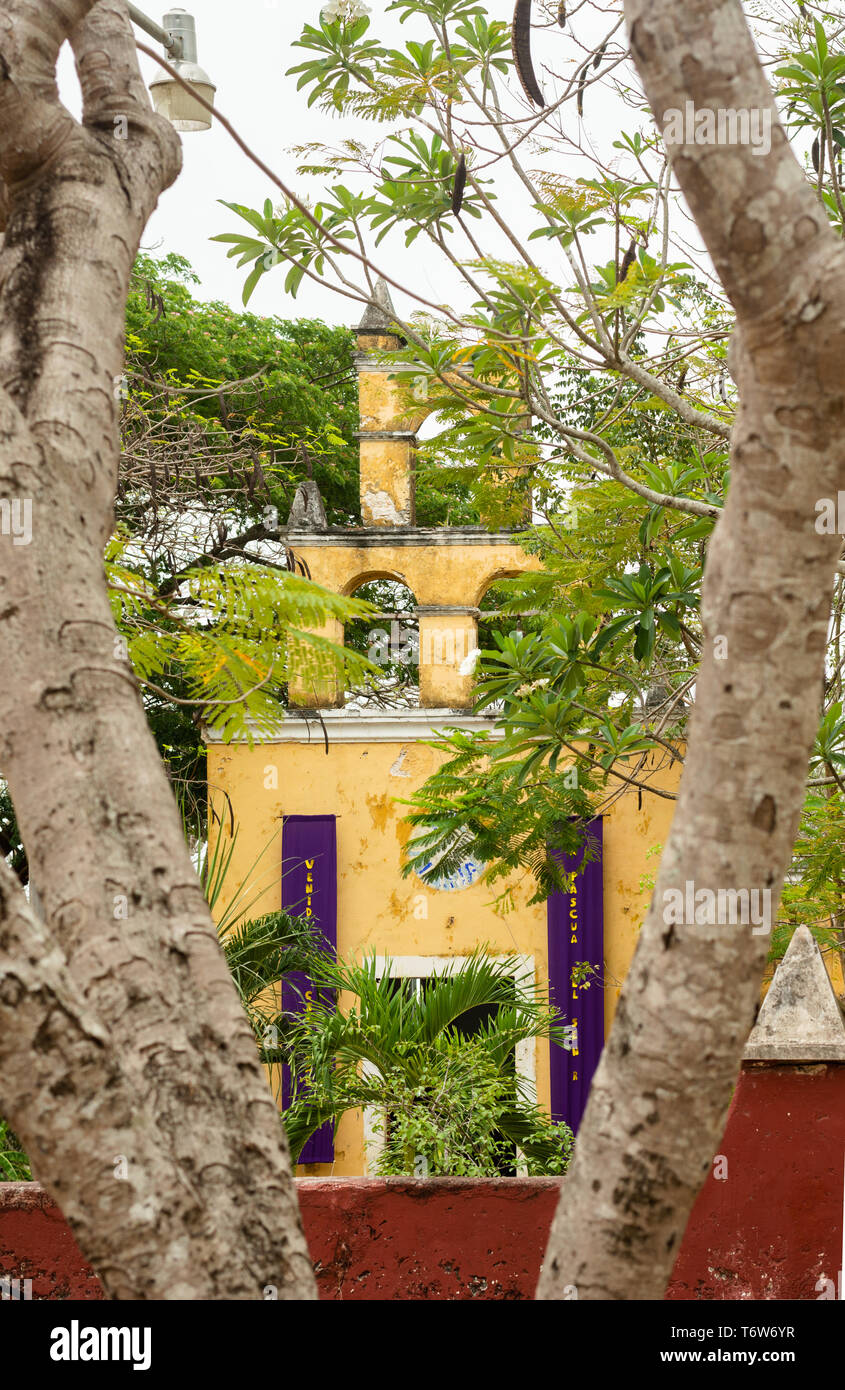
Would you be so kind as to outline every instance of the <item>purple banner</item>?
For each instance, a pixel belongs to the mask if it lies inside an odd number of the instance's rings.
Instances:
[[[587,828],[587,840],[593,843],[595,858],[583,866],[585,849],[561,857],[565,872],[571,876],[571,891],[551,894],[547,904],[549,978],[549,1002],[561,1012],[564,1026],[573,1028],[572,1051],[550,1044],[550,1087],[551,1115],[554,1122],[565,1121],[576,1133],[585,1108],[589,1089],[604,1044],[603,937],[603,821],[596,817]],[[573,966],[588,961],[597,974],[580,985],[572,983]]]
[[[334,816],[291,815],[284,818],[282,837],[282,909],[292,915],[308,917],[318,927],[325,941],[325,949],[334,955],[337,947],[337,874],[336,821]],[[301,1013],[307,1008],[313,986],[312,981],[301,972],[292,972],[282,983],[282,1010],[287,1013]],[[307,1141],[298,1159],[299,1163],[332,1163],[334,1159],[333,1124],[328,1121]],[[294,1091],[289,1067],[284,1066],[282,1078],[282,1104],[284,1110],[290,1103]]]

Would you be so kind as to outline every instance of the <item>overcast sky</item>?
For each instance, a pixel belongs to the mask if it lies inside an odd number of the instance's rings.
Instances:
[[[196,16],[199,61],[217,87],[216,103],[256,153],[298,192],[316,196],[318,181],[299,178],[290,146],[308,141],[335,142],[353,133],[374,144],[376,128],[371,124],[350,125],[307,106],[307,92],[296,93],[296,78],[284,78],[286,70],[309,55],[292,47],[306,22],[317,23],[323,0],[189,0],[184,7]],[[244,276],[226,256],[226,248],[208,240],[215,233],[244,229],[245,225],[217,201],[223,199],[257,207],[269,196],[277,203],[281,196],[218,124],[209,132],[182,135],[184,166],[179,180],[163,196],[144,236],[144,248],[160,254],[174,250],[190,259],[202,282],[195,292],[204,298],[218,298],[240,308]],[[282,268],[262,279],[250,302],[250,310],[284,317],[317,316],[332,322],[355,322],[361,317],[355,304],[306,281],[295,301],[284,294]],[[420,292],[439,304],[450,296],[441,258],[424,253],[422,237],[407,257],[398,238],[384,242],[378,261],[401,282],[411,277]],[[385,15],[389,0],[369,0],[374,35],[397,44],[414,35],[414,24],[400,25],[396,15]],[[60,63],[60,85],[65,103],[77,112],[76,81],[68,52]],[[513,0],[488,0],[488,15],[509,21],[513,12]],[[606,113],[593,101],[587,115],[610,140],[615,132],[601,130]],[[142,70],[148,81],[157,69],[153,61],[140,54]],[[163,12],[150,4],[138,6],[159,23]],[[415,306],[396,295],[397,309],[408,312]],[[616,17],[618,5],[597,5]],[[594,16],[606,32],[608,17]],[[154,41],[139,33],[142,40],[154,47]]]
[[[296,92],[296,78],[284,77],[287,69],[310,56],[293,46],[305,23],[317,24],[324,0],[187,0],[197,24],[199,60],[217,87],[216,103],[253,150],[289,185],[305,197],[318,197],[320,182],[298,176],[292,146],[308,142],[334,143],[353,135],[373,146],[388,127],[340,119],[307,107],[307,92]],[[259,208],[268,196],[277,204],[282,195],[241,151],[218,123],[208,132],[182,135],[184,168],[176,184],[165,192],[144,236],[143,248],[157,254],[176,251],[189,259],[202,281],[195,293],[240,307],[244,274],[226,257],[226,247],[208,240],[215,233],[246,230],[246,224],[219,203],[221,199]],[[295,301],[284,293],[282,267],[261,279],[248,307],[256,312],[291,317],[316,316],[331,322],[357,323],[361,312],[355,303],[306,279]],[[456,303],[458,281],[421,236],[407,254],[401,236],[389,237],[376,252],[378,264],[402,283],[412,282],[418,292],[436,303]],[[586,93],[584,120],[578,124],[580,136],[608,157],[621,126],[632,131],[638,124],[636,113],[615,104],[607,83]],[[621,13],[620,0],[580,0],[574,7],[577,39],[591,46],[605,36]],[[370,0],[372,35],[400,47],[409,37],[429,37],[425,23],[400,25],[397,15],[385,13],[390,0]],[[568,75],[584,56],[568,25],[553,48],[555,69]],[[78,113],[78,86],[68,50],[60,59],[60,89],[68,107]],[[513,0],[487,0],[488,16],[510,22]],[[547,88],[552,81],[542,65],[542,50],[535,36],[535,63]],[[142,71],[148,81],[159,70],[152,60],[140,54]],[[398,312],[407,314],[419,305],[395,293]],[[138,6],[159,23],[163,16],[155,2]],[[676,229],[699,242],[691,223],[684,218]],[[570,173],[590,176],[589,166],[582,162]],[[533,10],[535,23],[543,18],[539,0]],[[501,250],[488,238],[485,243],[488,254]],[[508,217],[519,216],[518,204],[508,205]],[[155,42],[139,31],[139,37],[152,46]]]
[[[318,23],[322,0],[187,0],[184,7],[195,14],[200,61],[217,87],[216,103],[258,156],[299,192],[317,193],[317,181],[299,179],[290,146],[308,141],[335,141],[346,133],[341,121],[307,108],[307,93],[296,93],[296,78],[285,78],[286,70],[309,55],[292,47],[305,23]],[[224,299],[240,307],[244,273],[226,258],[226,248],[207,239],[216,233],[246,229],[240,220],[217,202],[221,199],[259,207],[269,195],[277,203],[282,196],[243,154],[220,125],[207,132],[183,135],[184,170],[176,185],[165,193],[145,235],[145,246],[177,251],[190,259],[201,278],[203,297]],[[305,285],[295,301],[284,294],[282,266],[260,283],[248,306],[256,312],[289,316],[310,315],[341,322],[360,317],[353,305],[332,292]],[[149,79],[156,65],[142,54],[142,70]],[[386,0],[370,0],[374,20],[385,7]],[[398,22],[391,16],[388,29],[399,39]]]
[[[296,93],[296,78],[284,78],[285,71],[308,56],[293,46],[305,23],[317,23],[323,0],[188,0],[184,7],[195,15],[199,61],[217,87],[216,103],[255,152],[300,193],[316,194],[317,181],[299,179],[290,146],[308,141],[334,142],[350,133],[341,121],[307,108],[307,92]],[[221,199],[259,207],[269,195],[276,203],[282,196],[240,150],[220,125],[207,132],[183,134],[183,171],[175,185],[164,194],[144,236],[143,247],[161,254],[171,250],[188,257],[201,279],[200,297],[222,299],[240,308],[244,276],[226,256],[226,247],[208,241],[215,233],[245,229],[245,225],[217,201]],[[295,301],[284,294],[282,269],[264,278],[249,303],[253,311],[290,317],[306,315],[343,323],[360,317],[354,306],[331,291],[305,285]],[[373,20],[378,23],[378,35],[399,42],[406,36],[395,16],[384,16],[388,0],[369,0]],[[77,83],[68,49],[60,58],[60,86],[64,102],[78,115]],[[413,272],[436,301],[443,299],[443,285],[438,289],[417,255]],[[508,0],[490,0],[489,14],[504,18],[512,8]],[[137,6],[160,24],[163,12],[158,3]],[[139,59],[148,82],[157,68],[143,53]],[[401,267],[398,254],[386,253],[385,260]],[[152,47],[155,42],[139,31],[139,37]],[[363,128],[370,139],[374,127]]]

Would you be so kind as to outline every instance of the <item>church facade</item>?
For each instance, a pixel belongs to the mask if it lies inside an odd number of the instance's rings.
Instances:
[[[263,848],[270,847],[255,915],[319,896],[321,925],[331,927],[340,955],[355,959],[375,952],[385,972],[417,980],[436,974],[483,944],[494,954],[515,955],[543,989],[566,966],[567,948],[586,959],[585,932],[590,931],[602,974],[589,999],[560,975],[554,1000],[580,1029],[571,1054],[540,1040],[522,1045],[515,1066],[553,1116],[565,1118],[566,1096],[585,1089],[615,1008],[649,898],[648,880],[670,825],[674,801],[645,791],[624,790],[595,824],[601,856],[584,874],[580,898],[529,906],[532,889],[526,881],[513,882],[513,909],[502,915],[470,855],[457,874],[430,883],[402,876],[402,850],[410,833],[401,804],[433,773],[438,755],[427,743],[444,728],[485,728],[493,721],[471,713],[472,677],[461,669],[476,644],[480,602],[490,585],[536,564],[508,534],[477,527],[417,528],[413,519],[413,447],[425,410],[409,415],[398,385],[373,353],[398,346],[385,287],[381,290],[382,312],[369,309],[357,333],[360,397],[361,526],[329,529],[306,504],[287,532],[287,543],[319,584],[346,595],[373,579],[397,580],[411,590],[419,624],[420,703],[413,708],[379,709],[348,705],[334,681],[290,691],[291,708],[272,737],[257,744],[208,742],[209,795],[226,799],[238,829],[232,868],[235,883],[245,876]],[[332,1145],[304,1150],[300,1174],[366,1174],[374,1140],[366,1113],[344,1117]],[[678,777],[661,759],[659,786],[672,788]],[[341,642],[337,625],[326,634]]]

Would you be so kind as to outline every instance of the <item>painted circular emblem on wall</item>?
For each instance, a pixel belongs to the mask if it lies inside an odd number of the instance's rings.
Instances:
[[[485,870],[486,864],[472,854],[466,854],[456,869],[449,873],[436,873],[437,865],[445,858],[446,851],[442,850],[432,854],[430,858],[420,869],[426,876],[424,881],[428,887],[445,892],[453,892],[465,889],[476,883]],[[416,827],[410,838],[418,838],[425,834],[424,827]],[[435,871],[429,874],[430,869]]]

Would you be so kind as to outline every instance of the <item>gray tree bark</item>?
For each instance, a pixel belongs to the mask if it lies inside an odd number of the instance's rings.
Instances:
[[[731,353],[741,401],[732,437],[732,478],[727,504],[709,546],[703,593],[704,652],[682,786],[652,901],[594,1084],[549,1240],[538,1298],[633,1299],[662,1298],[691,1209],[718,1143],[758,998],[769,938],[747,927],[667,921],[666,890],[770,890],[774,915],[801,814],[809,756],[817,729],[830,602],[841,537],[817,535],[815,502],[845,488],[845,251],[788,146],[738,0],[625,0],[631,48],[658,123],[692,100],[697,111],[748,108],[770,113],[772,150],[763,156],[749,145],[683,144],[673,150],[674,171],[738,317]]]
[[[31,507],[31,543],[0,537],[0,767],[7,778],[47,922],[37,923],[8,872],[0,868],[0,1110],[13,1124],[111,1298],[260,1299],[269,1285],[282,1300],[316,1296],[281,1124],[185,846],[178,814],[111,617],[101,561],[111,527],[119,448],[117,382],[122,373],[124,315],[130,272],[149,214],[180,168],[180,142],[171,127],[149,109],[124,0],[4,0],[0,5],[0,156],[6,234],[0,257],[0,498]],[[58,51],[65,38],[72,44],[85,105],[81,124],[59,104],[54,75]]]

